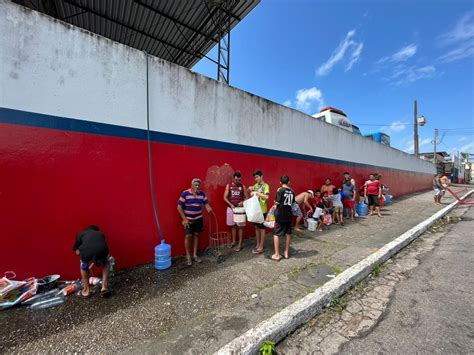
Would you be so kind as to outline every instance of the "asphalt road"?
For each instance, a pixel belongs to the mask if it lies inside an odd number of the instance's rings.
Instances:
[[[398,284],[384,317],[368,334],[345,343],[339,349],[340,353],[353,354],[396,353],[411,354],[415,353],[432,354],[461,354],[474,353],[474,305],[473,301],[474,289],[474,208],[471,207],[463,217],[462,221],[458,223],[442,238],[432,252],[424,254],[420,261],[420,265],[409,272],[408,278]]]

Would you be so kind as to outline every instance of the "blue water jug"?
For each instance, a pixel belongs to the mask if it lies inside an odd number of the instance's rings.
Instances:
[[[171,245],[168,244],[167,245],[163,239],[160,244],[155,247],[155,268],[159,270],[163,270],[167,269],[172,266],[170,265],[172,264],[171,259]]]
[[[393,202],[392,197],[392,195],[384,195],[385,199],[385,205],[390,204]]]
[[[362,204],[356,204],[356,211],[359,216],[364,216],[368,215],[368,206],[364,203],[360,203]]]

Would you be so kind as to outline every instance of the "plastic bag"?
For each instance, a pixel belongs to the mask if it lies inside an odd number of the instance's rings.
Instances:
[[[2,292],[2,296],[0,299],[0,310],[6,309],[22,302],[30,298],[35,295],[37,290],[37,286],[36,279],[32,278],[22,281],[18,281],[8,280],[5,276],[2,280],[2,285],[3,284],[9,284],[15,286],[9,288],[11,289],[4,294]]]
[[[264,218],[259,201],[258,195],[254,195],[243,203],[248,222],[258,223],[262,223],[264,222]]]
[[[272,230],[275,226],[275,209],[271,209],[268,213],[266,218],[263,224],[264,224],[264,226],[268,228],[272,228]]]
[[[327,213],[329,214],[326,214],[323,220],[323,223],[326,225],[331,225],[332,223],[332,218],[331,214]]]

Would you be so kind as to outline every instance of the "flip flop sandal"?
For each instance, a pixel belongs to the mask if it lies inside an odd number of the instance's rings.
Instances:
[[[282,259],[282,257],[278,258],[280,259],[275,259],[271,256],[270,255],[266,256],[266,258],[272,261],[276,262],[280,262]]]
[[[193,257],[193,261],[197,263],[202,263],[202,259],[201,259],[197,257]]]
[[[108,290],[101,290],[100,293],[103,298],[107,298],[111,296],[111,291],[107,289]]]
[[[77,297],[84,299],[89,299],[92,295],[92,293],[87,294],[89,295],[84,295],[82,292],[82,290],[79,290],[76,294]]]
[[[233,250],[236,252],[238,252],[242,250],[243,248],[244,247],[238,248],[240,247],[235,247]]]

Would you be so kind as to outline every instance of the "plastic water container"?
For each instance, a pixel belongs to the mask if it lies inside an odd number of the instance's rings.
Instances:
[[[308,218],[307,220],[308,226],[308,230],[311,231],[316,231],[317,225],[317,223],[318,221],[312,218]]]
[[[358,216],[367,216],[368,214],[368,206],[364,203],[360,203],[362,204],[356,204],[356,211]]]
[[[391,204],[393,202],[392,197],[392,195],[384,195],[385,199],[385,205]]]
[[[159,270],[164,270],[170,268],[172,263],[171,262],[171,245],[168,244],[167,245],[163,239],[160,244],[155,247],[155,268]]]

